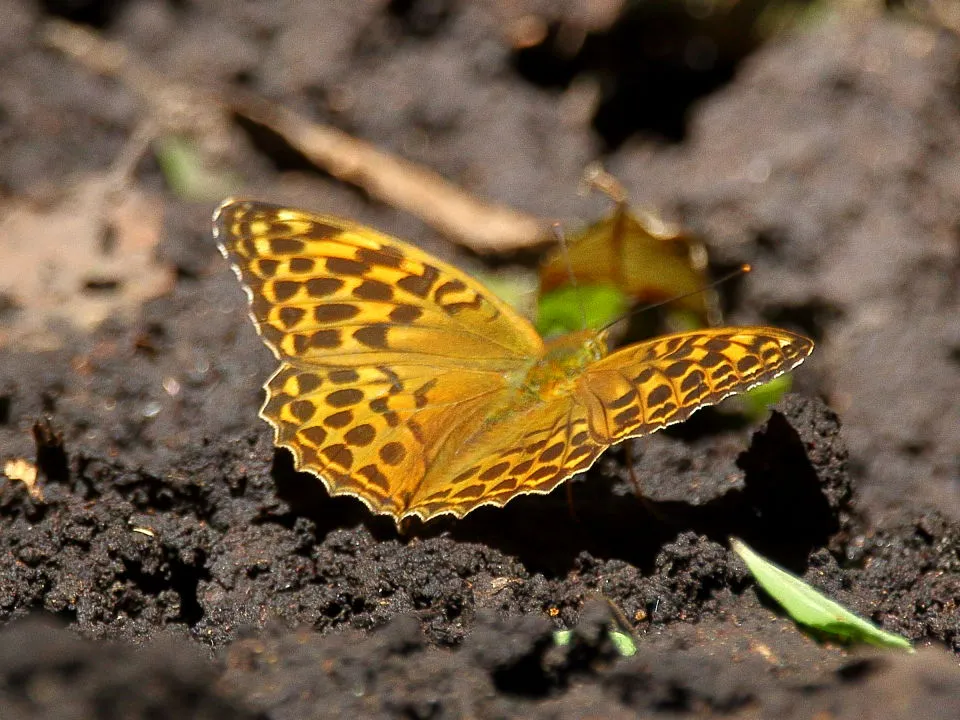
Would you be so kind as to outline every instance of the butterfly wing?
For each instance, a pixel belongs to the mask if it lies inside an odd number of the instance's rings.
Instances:
[[[331,493],[356,496],[375,511],[400,519],[413,514],[423,519],[447,512],[460,517],[481,504],[502,505],[518,494],[549,492],[566,478],[587,468],[609,444],[686,419],[694,410],[766,381],[800,363],[813,348],[810,340],[772,328],[732,328],[675,334],[628,347],[586,366],[571,393],[532,393],[524,387],[528,370],[545,356],[543,343],[531,325],[468,276],[408,244],[345,220],[260,203],[227,201],[214,216],[215,235],[247,291],[256,328],[282,364],[265,385],[267,397],[260,415],[274,427],[276,443],[293,451],[297,467],[319,476]]]
[[[430,492],[423,481],[445,448],[453,448],[488,416],[491,403],[505,392],[505,381],[500,374],[444,371],[408,365],[346,368],[311,367],[285,362],[266,384],[267,398],[260,415],[275,428],[275,444],[288,448],[294,455],[297,468],[318,475],[333,495],[345,494],[359,498],[376,511],[393,516],[397,521],[407,514],[422,514],[422,498]]]
[[[485,416],[475,418],[461,428],[456,441],[448,445],[449,450],[432,463],[410,510],[423,518],[442,513],[451,513],[460,518],[481,505],[501,506],[519,494],[547,494],[571,476],[588,468],[609,444],[596,442],[589,431],[587,409],[569,395],[546,400],[538,399],[488,409]]]
[[[588,367],[577,387],[576,398],[588,411],[591,432],[598,440],[611,444],[626,438],[648,434],[666,426],[686,420],[696,410],[719,402],[728,396],[748,390],[796,367],[812,352],[813,342],[805,337],[770,327],[729,327],[671,334],[622,348]]]
[[[417,514],[427,517],[438,512],[452,512],[459,517],[480,505],[502,505],[519,494],[548,492],[573,475],[589,468],[607,447],[626,438],[649,434],[667,425],[683,421],[696,410],[767,381],[800,364],[812,350],[813,342],[801,336],[765,326],[676,333],[626,347],[585,367],[573,393],[509,407],[509,423],[496,416],[473,420],[474,433],[455,444],[465,450],[431,466],[416,500]]]
[[[265,385],[267,398],[260,415],[274,427],[276,444],[292,450],[298,468],[319,476],[331,493],[356,496],[374,510],[399,518],[410,513],[428,470],[442,452],[467,436],[543,352],[543,343],[531,325],[496,297],[460,271],[395,238],[340,219],[262,203],[227,200],[214,215],[214,235],[247,291],[255,327],[282,364]]]
[[[529,322],[463,272],[398,239],[342,219],[264,203],[227,200],[214,214],[214,237],[250,295],[251,315],[265,342],[279,358],[330,366],[360,366],[398,361],[459,369],[471,367],[486,371],[510,370],[542,354],[543,342]]]

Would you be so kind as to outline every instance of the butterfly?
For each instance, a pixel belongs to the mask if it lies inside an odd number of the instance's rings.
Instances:
[[[696,410],[767,381],[799,365],[814,349],[811,339],[771,327],[729,327],[668,334],[610,352],[605,332],[581,331],[544,341],[527,320],[465,273],[410,244],[348,220],[260,202],[228,199],[213,214],[214,236],[247,293],[252,321],[280,365],[267,381],[260,416],[274,428],[275,444],[292,452],[296,468],[319,477],[331,495],[355,496],[373,512],[390,516],[398,524],[414,516],[424,521],[446,513],[460,518],[482,505],[502,506],[518,495],[549,492],[570,477],[588,469],[605,449],[625,439],[646,435],[687,418]]]

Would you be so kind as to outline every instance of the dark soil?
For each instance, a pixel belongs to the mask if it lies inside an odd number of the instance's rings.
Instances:
[[[110,167],[144,114],[136,95],[115,79],[97,77],[40,43],[41,24],[57,15],[91,24],[167,77],[213,89],[242,86],[437,170],[477,194],[543,216],[585,223],[602,211],[604,201],[575,195],[583,166],[601,156],[641,205],[651,203],[705,235],[718,271],[750,261],[756,272],[724,289],[731,323],[769,322],[808,333],[819,345],[769,419],[750,427],[706,410],[684,426],[634,443],[646,500],[634,496],[622,453],[614,449],[566,490],[412,528],[404,536],[353,499],[329,498],[314,478],[296,473],[256,414],[273,362],[246,316],[245,298],[210,238],[211,203],[177,199],[151,156],[140,162],[135,183],[164,208],[158,260],[175,278],[171,291],[85,331],[61,322],[43,347],[5,341],[0,358],[0,462],[23,457],[39,464],[42,499],[11,478],[0,486],[0,718],[155,717],[797,717],[956,717],[960,711],[960,193],[960,40],[946,31],[898,16],[822,18],[760,46],[722,23],[633,10],[592,22],[586,4],[414,2],[323,3],[47,2],[0,2],[0,204],[49,208],[69,189]],[[248,178],[244,194],[349,216],[410,238],[469,267],[482,263],[455,251],[422,225],[330,179],[259,128],[236,125],[222,159]],[[725,546],[731,534],[800,574],[853,610],[916,642],[917,655],[843,647],[806,636],[775,608]],[[515,50],[509,39],[525,12],[546,17],[547,38],[534,50]],[[34,306],[9,288],[0,288],[0,341]],[[606,633],[611,616],[636,632],[638,655],[620,658]],[[553,644],[558,628],[574,628],[570,645]],[[584,26],[593,27],[577,47],[567,42]],[[94,282],[87,291],[110,294],[116,287]]]

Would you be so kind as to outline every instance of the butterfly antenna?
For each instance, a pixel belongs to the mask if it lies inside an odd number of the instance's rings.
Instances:
[[[704,286],[692,291],[679,295],[668,298],[659,302],[636,308],[625,315],[612,321],[603,327],[600,332],[606,332],[616,324],[627,317],[649,311],[663,306],[710,290],[737,277],[748,274],[752,271],[752,265],[745,263],[738,268],[728,273],[714,281]]]
[[[577,299],[581,314],[582,325],[582,329],[587,329],[587,320],[585,304],[581,295],[576,276],[573,270],[569,249],[561,223],[558,221],[552,223],[551,229],[561,249],[561,253],[567,272],[570,284]]]

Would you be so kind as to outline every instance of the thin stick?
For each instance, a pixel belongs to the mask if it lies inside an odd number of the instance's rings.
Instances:
[[[44,42],[92,71],[121,80],[128,88],[140,96],[161,132],[174,126],[202,135],[216,131],[227,124],[229,113],[236,113],[277,133],[319,168],[344,181],[356,185],[372,196],[393,207],[412,213],[450,239],[478,252],[506,252],[544,242],[548,224],[534,216],[477,199],[433,171],[398,157],[332,127],[315,123],[290,110],[248,94],[230,92],[220,95],[197,87],[171,82],[146,65],[121,43],[108,41],[89,29],[58,20],[46,24],[43,33]]]
[[[477,252],[502,252],[543,243],[546,224],[534,217],[506,207],[483,202],[468,194],[433,171],[388,153],[332,127],[311,122],[288,109],[248,95],[234,94],[231,99],[232,108],[238,113],[275,131],[312,162],[337,178],[355,185],[392,206],[415,215],[440,232]]]

